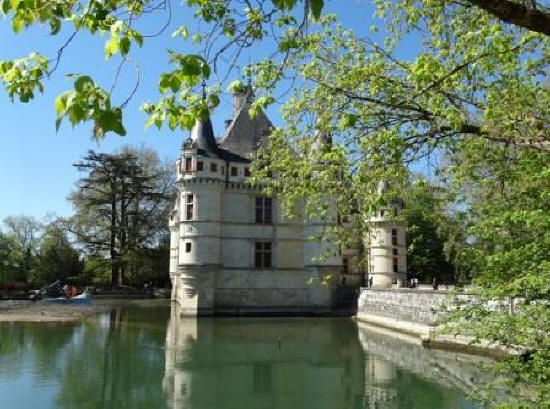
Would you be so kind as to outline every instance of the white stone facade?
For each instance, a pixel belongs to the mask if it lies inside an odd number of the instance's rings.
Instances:
[[[236,94],[234,118],[226,127],[226,135],[219,141],[215,141],[210,121],[198,122],[188,141],[184,143],[181,157],[177,162],[177,200],[170,220],[171,238],[170,274],[173,286],[171,298],[180,304],[183,315],[297,313],[317,313],[336,308],[338,303],[338,287],[357,287],[362,284],[362,275],[355,267],[356,251],[339,251],[333,244],[312,242],[307,239],[324,227],[318,224],[284,219],[276,201],[263,196],[259,188],[252,188],[246,181],[255,148],[263,144],[272,125],[263,113],[252,119],[248,116],[250,96]],[[332,257],[317,260],[318,256],[328,249],[334,253]],[[329,285],[320,284],[330,273],[331,278]]]

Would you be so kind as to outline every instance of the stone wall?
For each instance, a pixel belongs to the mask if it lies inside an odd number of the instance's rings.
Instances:
[[[438,291],[414,289],[381,289],[361,288],[358,303],[357,319],[365,322],[419,336],[428,336],[442,314],[442,307],[453,303],[445,291]],[[459,294],[458,297],[463,301],[474,302],[474,296],[466,294]]]

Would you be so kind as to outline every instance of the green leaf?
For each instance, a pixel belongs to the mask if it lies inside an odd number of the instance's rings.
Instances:
[[[1,6],[2,12],[4,16],[8,14],[10,7],[9,0],[4,0],[2,3],[2,8]]]
[[[59,95],[55,100],[54,107],[55,105],[56,116],[57,114],[58,119],[62,116],[66,109],[67,95],[66,93]]]
[[[227,91],[231,93],[234,93],[243,92],[245,88],[244,84],[239,80],[235,80],[228,86]]]
[[[50,34],[53,35],[54,35],[58,33],[61,27],[61,25],[60,20],[56,18],[52,18],[51,20],[50,18]]]
[[[111,37],[105,44],[105,56],[106,58],[110,58],[113,54],[117,53],[119,50],[120,39],[117,37]]]
[[[124,37],[120,39],[119,46],[121,53],[122,56],[126,56],[128,54],[130,47],[130,40],[128,37]]]
[[[315,19],[319,19],[323,6],[323,0],[310,0],[310,6],[312,14]]]
[[[24,26],[24,21],[22,17],[17,16],[12,19],[12,28],[15,33],[20,33]]]
[[[87,88],[95,86],[94,85],[94,83],[90,76],[80,76],[74,83],[74,87],[75,91],[80,92],[78,93],[84,92]]]

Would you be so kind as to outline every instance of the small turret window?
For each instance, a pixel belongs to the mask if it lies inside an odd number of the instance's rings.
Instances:
[[[190,194],[186,194],[186,220],[193,220],[194,212],[194,195]]]
[[[185,160],[185,168],[184,168],[186,172],[188,172],[192,170],[192,158],[190,157],[186,157]]]
[[[190,253],[192,248],[192,243],[190,242],[186,242],[185,245],[185,251],[186,253]]]
[[[201,161],[197,161],[197,171],[202,171],[203,169],[203,162]]]
[[[393,228],[392,231],[392,245],[396,246],[397,244],[397,229]]]

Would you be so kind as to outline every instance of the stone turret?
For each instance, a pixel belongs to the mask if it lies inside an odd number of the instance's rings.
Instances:
[[[388,205],[378,210],[371,218],[373,229],[368,239],[369,257],[368,261],[369,267],[369,278],[372,277],[372,286],[376,288],[388,288],[395,284],[399,287],[403,285],[406,278],[407,267],[406,264],[406,246],[405,225],[397,219],[403,207],[402,200],[394,199],[389,201]],[[378,190],[378,195],[383,196],[388,195],[388,184],[385,182],[380,182]]]
[[[208,315],[212,313],[215,276],[221,265],[220,254],[221,245],[220,241],[221,217],[221,193],[226,178],[225,161],[221,156],[215,139],[210,118],[203,120],[197,120],[190,137],[184,145],[178,173],[178,212],[177,216],[178,232],[178,263],[176,283],[173,283],[175,296],[180,302],[182,315]]]

